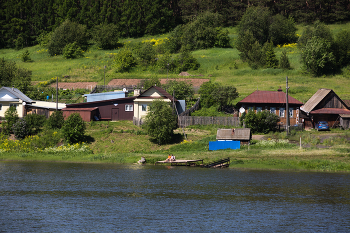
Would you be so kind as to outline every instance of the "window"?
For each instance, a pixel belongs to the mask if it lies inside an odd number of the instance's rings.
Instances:
[[[289,108],[289,117],[293,117],[293,108]]]
[[[251,111],[255,110],[254,109],[253,107],[248,107],[248,112]]]
[[[133,111],[133,105],[127,104],[125,106],[125,111]]]
[[[262,111],[262,107],[257,107],[256,110],[257,108],[257,112],[261,112]]]
[[[2,104],[0,104],[0,110],[2,110]]]
[[[147,104],[142,104],[142,111],[147,111]]]
[[[276,114],[276,107],[271,107],[270,110],[271,113]]]
[[[17,108],[17,104],[10,104],[9,107],[12,107]]]
[[[285,117],[285,108],[279,108],[279,116],[281,117]]]

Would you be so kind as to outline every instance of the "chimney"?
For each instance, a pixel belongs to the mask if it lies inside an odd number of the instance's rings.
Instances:
[[[282,92],[281,85],[278,90],[278,92]]]

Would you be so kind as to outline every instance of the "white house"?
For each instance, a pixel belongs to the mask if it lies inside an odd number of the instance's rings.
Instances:
[[[4,117],[7,109],[12,106],[16,107],[17,113],[20,118],[24,117],[25,113],[25,105],[28,104],[34,103],[36,102],[32,100],[21,92],[21,91],[16,88],[12,87],[13,88],[7,87],[1,87],[0,90],[0,117]]]
[[[140,120],[147,115],[148,106],[155,100],[160,100],[158,99],[168,102],[174,102],[176,105],[177,100],[163,89],[159,87],[155,86],[153,86],[142,93],[135,99],[134,100],[134,119],[136,120]]]

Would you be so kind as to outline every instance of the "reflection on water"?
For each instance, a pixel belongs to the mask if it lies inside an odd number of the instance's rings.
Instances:
[[[32,232],[43,231],[47,232],[60,231],[125,231],[129,232],[148,231],[164,232],[173,231],[239,232],[244,231],[287,231],[350,232],[350,174],[334,173],[285,172],[269,171],[246,171],[231,169],[212,169],[158,166],[45,163],[13,162],[0,162],[0,231],[10,232],[19,231]]]

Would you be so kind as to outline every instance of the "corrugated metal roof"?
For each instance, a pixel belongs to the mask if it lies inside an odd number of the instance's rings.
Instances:
[[[81,103],[71,104],[67,104],[67,109],[69,106],[69,108],[73,107],[78,106],[90,105],[96,103],[105,103],[112,102],[110,103],[117,102],[118,102],[126,100],[133,100],[137,97],[135,96],[131,97],[130,97],[115,99],[106,100],[90,102]]]
[[[338,108],[322,108],[320,109],[314,110],[309,113],[313,114],[350,114],[350,110]]]
[[[324,88],[320,89],[305,103],[302,107],[301,105],[301,110],[308,113],[312,111],[329,93],[333,91],[330,89],[322,89]]]
[[[350,107],[350,100],[343,100],[343,101],[346,105],[349,109]]]
[[[238,102],[238,104],[249,103],[255,103],[268,104],[266,103],[273,104],[282,104],[286,103],[286,93],[285,93],[281,91],[261,91],[257,90],[242,100]],[[288,95],[288,103],[291,104],[302,105],[303,103]]]
[[[251,132],[250,128],[241,128],[237,129],[218,129],[217,132],[216,140],[250,140],[251,138]]]
[[[21,92],[21,91],[16,88],[4,87],[3,86],[0,90],[3,89],[9,92],[17,97],[27,103],[29,103],[36,102],[32,100]]]

